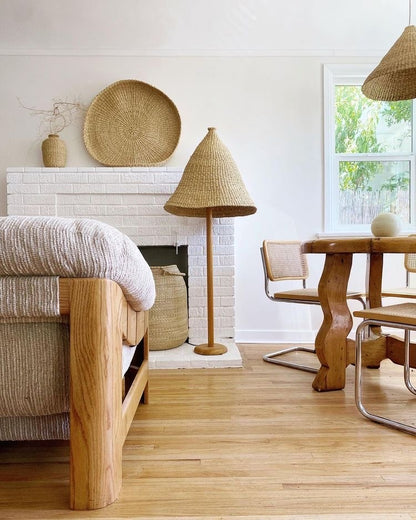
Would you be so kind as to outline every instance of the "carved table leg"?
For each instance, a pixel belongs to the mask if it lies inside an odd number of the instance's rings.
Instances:
[[[382,307],[382,302],[381,294],[382,288],[383,258],[383,253],[372,253],[367,255],[366,285],[367,301],[367,307],[371,308]],[[381,335],[381,327],[372,325],[370,328],[371,334],[369,335],[379,338]],[[368,359],[368,368],[379,368],[380,364],[376,356],[375,361],[372,362]],[[366,349],[363,347],[363,354]]]
[[[381,292],[382,286],[383,260],[383,253],[372,253],[367,255],[366,287],[367,295],[367,301],[370,308],[380,307],[382,304]]]
[[[317,335],[315,345],[317,355],[321,363],[321,367],[313,382],[313,388],[318,391],[325,391],[342,389],[345,385],[345,371],[347,363],[347,337],[352,327],[352,318],[346,300],[346,294],[352,262],[352,253],[343,253],[341,254],[327,254],[324,269],[318,287],[320,300],[324,316],[322,325]]]

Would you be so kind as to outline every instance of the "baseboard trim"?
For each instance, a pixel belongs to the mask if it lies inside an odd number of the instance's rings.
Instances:
[[[302,343],[309,344],[314,343],[317,331],[307,330],[236,330],[235,341],[238,343],[275,343],[279,344],[283,343]]]

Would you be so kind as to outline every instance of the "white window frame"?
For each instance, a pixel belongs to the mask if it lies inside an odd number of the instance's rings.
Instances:
[[[338,196],[339,192],[338,181],[339,170],[338,165],[340,161],[357,160],[357,154],[335,154],[335,85],[362,85],[365,79],[377,64],[373,64],[330,64],[324,65],[324,187],[324,235],[330,235],[334,236],[343,235],[353,236],[371,233],[370,225],[341,225],[337,223],[338,207]],[[412,153],[406,154],[359,154],[363,160],[392,161],[406,160],[410,162],[410,183],[409,187],[410,219],[410,224],[404,223],[401,232],[407,234],[416,230],[415,199],[415,138],[416,130],[413,129]],[[416,121],[415,116],[415,101],[413,107],[413,121]]]

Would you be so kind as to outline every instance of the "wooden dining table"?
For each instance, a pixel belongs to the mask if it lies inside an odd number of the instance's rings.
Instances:
[[[352,263],[353,254],[367,254],[367,264],[364,296],[370,308],[382,306],[382,287],[383,259],[385,253],[416,253],[416,237],[365,237],[361,238],[329,238],[312,240],[302,243],[302,253],[313,254],[325,254],[325,263],[318,287],[320,301],[323,312],[323,321],[315,340],[315,348],[321,366],[311,386],[318,391],[327,391],[344,389],[347,366],[355,362],[355,341],[347,337],[353,327],[353,319],[347,303],[346,295]],[[399,364],[403,364],[404,354],[403,341],[393,336],[383,334],[379,327],[373,327],[368,337],[363,343],[363,366],[377,368],[382,360],[388,358]],[[411,355],[411,366],[416,367],[416,356]]]

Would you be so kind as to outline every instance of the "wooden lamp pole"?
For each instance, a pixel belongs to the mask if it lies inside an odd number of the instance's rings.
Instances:
[[[214,342],[214,302],[213,279],[213,256],[212,233],[212,208],[206,208],[206,247],[207,269],[207,307],[208,329],[208,343],[195,346],[194,351],[195,353],[205,355],[219,355],[227,352],[227,346]]]

